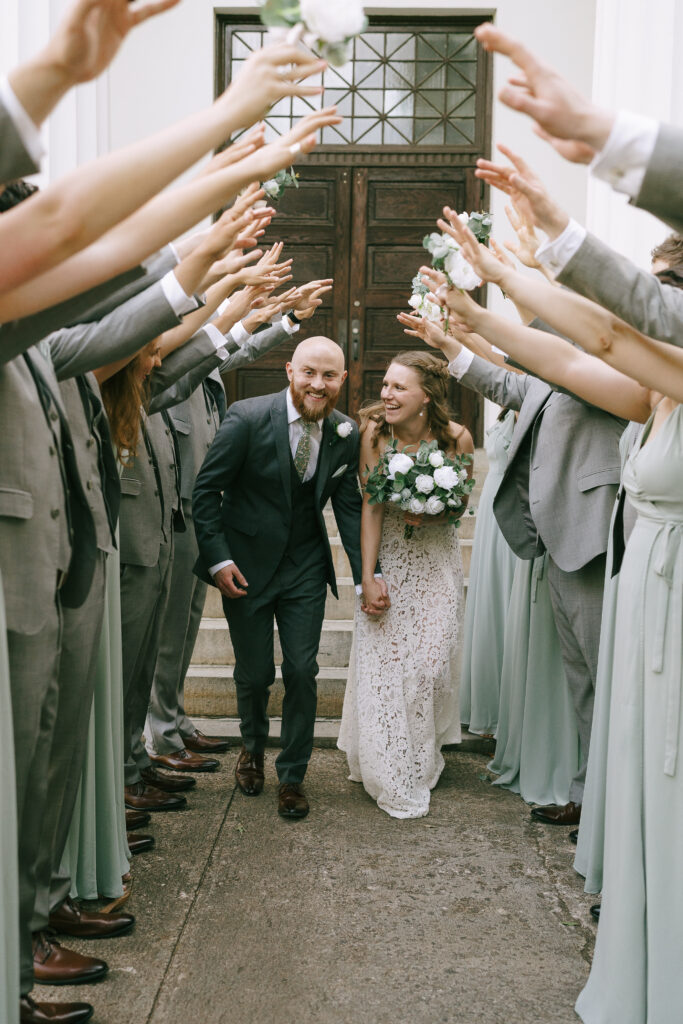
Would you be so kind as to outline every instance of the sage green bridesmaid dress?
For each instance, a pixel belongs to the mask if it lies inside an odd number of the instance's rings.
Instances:
[[[580,750],[577,724],[564,672],[559,641],[553,616],[546,574],[547,555],[532,560],[517,560],[505,629],[499,721],[495,756],[488,768],[500,776],[493,783],[520,794],[527,803],[562,804],[568,802],[570,784],[578,769]]]
[[[611,522],[606,562],[606,571],[601,624],[600,647],[595,686],[595,698],[590,747],[580,825],[574,868],[585,880],[585,892],[598,893],[602,890],[604,834],[605,797],[609,719],[612,684],[613,652],[618,584],[618,576],[612,577],[613,552],[612,547],[612,535],[617,505],[615,504]],[[639,441],[644,425],[639,423],[629,423],[620,441],[622,472],[629,454]],[[625,520],[629,518],[626,511]]]
[[[0,575],[0,758],[2,777],[0,789],[0,820],[2,824],[0,831],[0,1020],[9,1024],[19,1024],[19,970],[17,838],[14,747],[7,647],[5,611],[1,573]]]
[[[126,837],[123,779],[123,707],[119,564],[118,550],[108,556],[105,613],[98,657],[94,698],[80,790],[60,871],[70,876],[72,884],[71,895],[82,899],[117,898],[123,894],[122,876],[129,871],[129,852]]]
[[[575,1006],[584,1024],[670,1024],[681,1017],[683,1002],[683,766],[680,748],[683,676],[683,409],[678,405],[648,441],[652,420],[647,424],[641,445],[630,457],[623,471],[623,483],[638,516],[627,545],[618,583],[607,766],[603,899],[595,953],[589,979]]]
[[[464,626],[460,704],[462,722],[468,723],[470,732],[493,736],[497,727],[501,672],[503,657],[503,636],[516,559],[501,533],[493,512],[493,502],[507,463],[507,455],[515,424],[515,411],[509,411],[502,420],[496,421],[486,434],[485,446],[489,460],[489,470],[478,502],[475,534],[470,567]]]

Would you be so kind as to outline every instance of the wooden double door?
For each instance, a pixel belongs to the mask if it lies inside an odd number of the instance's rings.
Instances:
[[[300,168],[299,189],[289,188],[279,203],[278,214],[266,235],[265,244],[280,239],[285,242],[284,256],[294,258],[294,284],[301,284],[313,279],[334,278],[334,288],[311,321],[304,323],[291,344],[283,345],[258,362],[225,378],[228,401],[266,394],[283,388],[286,382],[284,366],[296,342],[310,335],[326,335],[337,341],[345,351],[349,377],[338,407],[355,417],[364,401],[378,398],[384,373],[395,352],[415,347],[396,319],[397,312],[408,309],[412,278],[428,255],[421,245],[424,235],[432,231],[444,205],[467,211],[481,208],[480,185],[472,166],[352,166],[309,163]],[[480,398],[453,382],[450,396],[453,416],[470,429],[477,444],[482,443],[483,411]]]

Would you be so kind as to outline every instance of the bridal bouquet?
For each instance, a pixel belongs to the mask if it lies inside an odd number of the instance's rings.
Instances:
[[[261,20],[268,28],[270,41],[303,42],[316,52],[332,66],[339,67],[350,61],[352,40],[368,26],[362,4],[359,0],[262,0],[260,14]]]
[[[466,467],[473,461],[470,455],[448,457],[439,449],[437,441],[421,441],[417,452],[411,455],[398,450],[396,442],[392,441],[384,451],[377,464],[369,474],[365,488],[370,504],[395,503],[404,511],[417,515],[439,515],[446,512],[449,523],[459,527],[464,500],[474,487],[474,480],[468,478]],[[414,527],[406,523],[404,537],[409,540],[413,533]]]
[[[281,170],[276,173],[273,178],[261,183],[261,187],[265,192],[267,197],[270,202],[277,202],[282,196],[289,186],[299,187],[298,182],[299,175],[291,167],[289,171]]]

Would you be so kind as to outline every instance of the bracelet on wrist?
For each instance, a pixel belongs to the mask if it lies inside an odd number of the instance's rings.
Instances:
[[[302,321],[296,316],[293,310],[286,314],[286,317],[291,320],[294,324],[299,325]]]

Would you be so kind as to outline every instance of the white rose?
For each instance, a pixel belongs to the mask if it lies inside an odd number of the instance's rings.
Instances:
[[[278,182],[274,179],[269,179],[267,182],[263,182],[262,186],[267,195],[271,197],[278,195],[279,191],[279,186]]]
[[[319,39],[327,43],[341,42],[360,33],[365,25],[365,17],[362,4],[356,0],[346,0],[342,3],[328,0],[300,0],[301,18],[309,32]]]
[[[423,514],[425,510],[425,504],[418,499],[414,498],[410,501],[409,510],[414,514]]]
[[[434,480],[430,475],[424,474],[417,475],[415,482],[415,487],[419,493],[426,494],[430,494],[434,488]]]
[[[420,293],[415,293],[409,297],[408,304],[414,309],[419,310],[422,305],[423,297]]]
[[[405,501],[410,501],[412,495],[409,488],[404,488],[401,492],[401,499]]]
[[[435,451],[430,453],[429,457],[429,461],[430,465],[434,468],[438,468],[444,465],[444,458],[443,454],[439,451]]]
[[[440,322],[442,318],[442,311],[440,307],[430,300],[425,299],[420,310],[422,317],[433,322]]]
[[[467,470],[463,469],[464,470],[460,470],[459,474],[460,480],[464,483],[468,480],[468,475]]]
[[[445,507],[444,502],[435,495],[431,495],[425,504],[425,513],[432,515],[437,515],[444,511]]]
[[[443,466],[435,470],[434,475],[434,481],[439,487],[446,490],[450,490],[457,486],[460,478],[458,473],[452,466]]]
[[[338,424],[336,430],[339,437],[344,438],[348,437],[352,432],[353,427],[351,423],[345,421]]]
[[[465,259],[459,250],[451,253],[445,258],[444,268],[447,274],[454,286],[467,291],[471,290],[479,286],[481,282],[469,263]]]
[[[432,232],[429,236],[428,241],[428,250],[435,259],[440,259],[445,257],[452,251],[455,244],[450,236],[436,232]]]
[[[390,499],[389,500],[394,503],[396,503],[401,502],[402,498],[401,493],[399,492],[395,492],[390,495]]]
[[[407,455],[403,453],[396,453],[390,460],[388,466],[388,474],[390,479],[394,479],[397,473],[405,475],[414,465],[413,460]]]
[[[464,212],[460,214],[459,213],[458,218],[459,220],[462,224],[467,225],[469,221],[469,217],[468,213]]]

